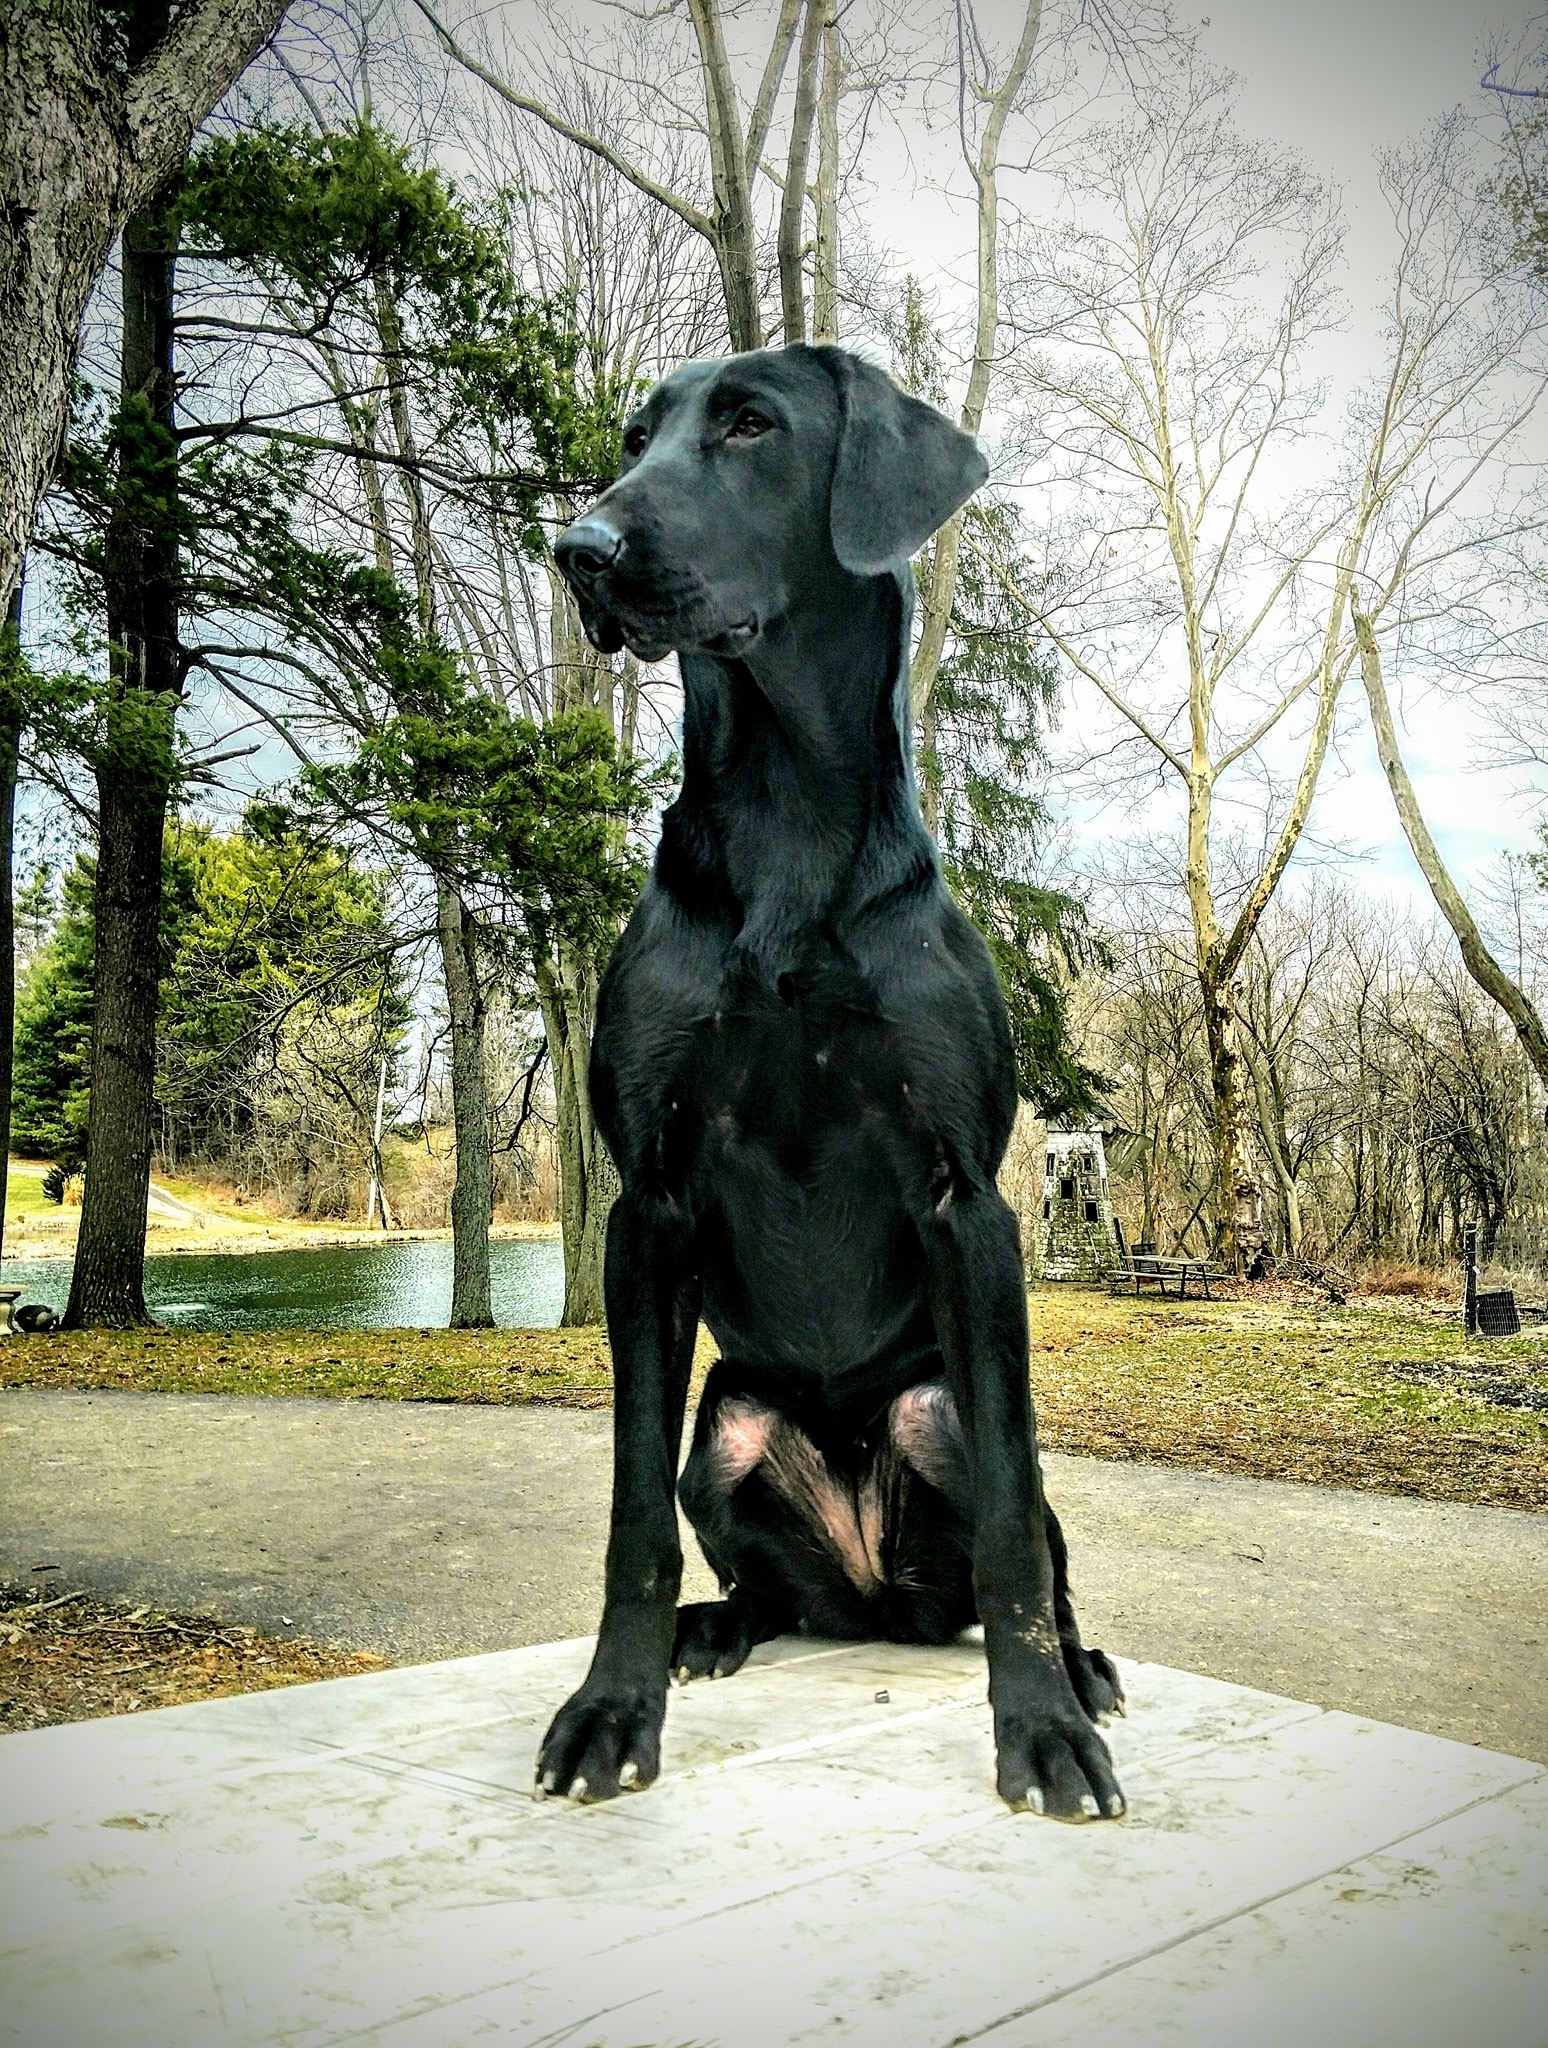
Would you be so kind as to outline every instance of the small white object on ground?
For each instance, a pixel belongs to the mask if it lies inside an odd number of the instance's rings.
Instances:
[[[589,1644],[562,1643],[0,1738],[0,2041],[21,2048],[318,2048],[345,2041],[382,2048],[563,2043],[619,2048],[678,2042],[781,2048],[816,2042],[915,2048],[983,2040],[997,2048],[1386,2048],[1541,2048],[1548,2040],[1548,1775],[1540,1765],[1155,1666],[1125,1666],[1130,1715],[1109,1732],[1130,1806],[1128,1819],[1069,1827],[1007,1811],[994,1794],[982,1650],[768,1644],[732,1683],[673,1691],[658,1785],[603,1806],[531,1799],[533,1759],[546,1722],[587,1666]],[[900,1712],[874,1714],[879,1689]]]

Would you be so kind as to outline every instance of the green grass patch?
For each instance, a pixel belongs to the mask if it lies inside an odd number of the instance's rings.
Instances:
[[[1117,1298],[1044,1287],[1032,1295],[1032,1379],[1045,1446],[1080,1453],[1534,1509],[1548,1509],[1548,1334],[1501,1341],[1465,1340],[1458,1319],[1419,1305],[1300,1306],[1253,1299],[1205,1304]]]
[[[11,1161],[6,1176],[4,1212],[9,1222],[51,1215],[57,1217],[61,1212],[61,1205],[49,1202],[42,1193],[43,1167],[30,1164],[20,1165]]]

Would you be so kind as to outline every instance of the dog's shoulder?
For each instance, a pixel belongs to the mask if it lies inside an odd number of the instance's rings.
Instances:
[[[844,921],[843,942],[879,995],[887,1014],[912,1014],[921,1003],[930,1013],[967,1002],[972,1010],[1004,1011],[992,959],[981,935],[957,903],[934,865],[896,888],[875,894]]]
[[[878,904],[848,935],[855,960],[872,990],[901,1071],[909,1077],[911,1118],[931,1130],[952,1158],[992,1177],[1009,1137],[1017,1096],[1014,1054],[1004,998],[989,949],[936,870],[925,883]]]
[[[675,893],[654,877],[647,884],[611,956],[599,990],[590,1066],[590,1085],[599,1125],[621,1170],[627,1173],[626,1158],[657,1129],[666,1092],[690,1049],[696,1029],[715,1009],[723,972],[726,937],[717,927],[691,914]]]

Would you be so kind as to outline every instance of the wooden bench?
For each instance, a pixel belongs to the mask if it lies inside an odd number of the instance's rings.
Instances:
[[[1186,1298],[1189,1279],[1193,1280],[1204,1299],[1211,1300],[1210,1280],[1223,1277],[1221,1270],[1212,1268],[1206,1257],[1162,1257],[1153,1253],[1129,1251],[1108,1277],[1111,1292],[1132,1292],[1137,1298],[1147,1285],[1164,1295],[1174,1287],[1179,1299]]]

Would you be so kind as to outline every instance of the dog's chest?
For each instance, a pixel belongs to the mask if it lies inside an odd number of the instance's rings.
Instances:
[[[891,1145],[908,1118],[909,1093],[894,1032],[883,1018],[840,1003],[812,1002],[793,994],[753,1006],[721,1010],[701,1028],[678,1078],[678,1115],[692,1156],[694,1177],[722,1182],[742,1168],[787,1179],[814,1193],[857,1152]]]
[[[728,1353],[823,1373],[895,1352],[917,1315],[920,1273],[908,1185],[927,1172],[926,1146],[918,1139],[896,1033],[876,1014],[799,1001],[721,1017],[706,1025],[680,1075],[676,1123],[683,1190],[699,1231],[706,1320]]]

